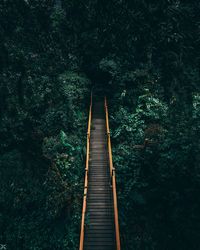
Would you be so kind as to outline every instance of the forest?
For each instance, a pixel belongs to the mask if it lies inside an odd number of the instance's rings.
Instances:
[[[109,113],[113,158],[116,174],[120,232],[122,250],[200,250],[200,140],[200,2],[196,0],[86,0],[0,0],[0,249],[15,250],[77,250],[79,246],[81,216],[83,193],[88,114],[91,90],[97,86],[107,95]]]

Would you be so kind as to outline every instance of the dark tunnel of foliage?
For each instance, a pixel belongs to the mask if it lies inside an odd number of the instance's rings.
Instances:
[[[200,2],[196,0],[86,0],[0,0],[0,169],[0,244],[8,250],[78,250],[81,215],[88,108],[91,88],[95,85],[100,86],[108,97],[114,162],[117,172],[117,184],[122,250],[200,250],[200,156],[199,152],[200,122],[200,96],[199,92],[200,74]]]

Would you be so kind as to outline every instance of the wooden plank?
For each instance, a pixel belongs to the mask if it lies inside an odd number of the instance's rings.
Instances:
[[[113,205],[113,192],[110,185],[111,177],[110,179],[109,161],[107,145],[106,132],[106,124],[104,107],[103,102],[97,102],[93,103],[93,107],[91,111],[93,117],[90,121],[90,132],[88,129],[89,137],[89,146],[88,163],[87,186],[88,186],[86,195],[87,199],[87,206],[85,212],[88,220],[85,226],[84,235],[84,246],[81,250],[112,250],[116,249],[115,238],[114,212]]]

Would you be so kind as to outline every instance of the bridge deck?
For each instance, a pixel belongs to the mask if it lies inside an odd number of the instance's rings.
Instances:
[[[115,238],[114,214],[113,207],[113,203],[111,183],[109,169],[108,152],[107,148],[106,133],[106,127],[104,106],[103,101],[94,103],[92,113],[91,135],[90,140],[89,170],[88,189],[87,203],[86,216],[86,223],[84,241],[84,250],[112,250],[116,249]]]

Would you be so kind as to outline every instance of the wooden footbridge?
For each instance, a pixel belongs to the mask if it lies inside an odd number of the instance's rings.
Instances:
[[[86,161],[85,176],[84,191],[82,215],[80,239],[80,243],[79,250],[120,250],[120,240],[118,218],[115,171],[113,167],[110,134],[109,126],[107,102],[106,98],[94,98],[94,101],[91,94],[91,100],[89,114],[87,138],[87,148]]]

